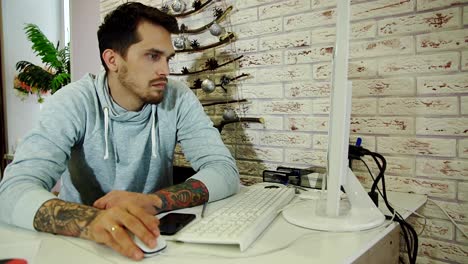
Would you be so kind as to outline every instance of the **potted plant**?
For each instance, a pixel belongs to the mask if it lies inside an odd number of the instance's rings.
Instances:
[[[59,49],[59,42],[55,47],[35,24],[27,24],[24,28],[28,39],[33,43],[32,48],[35,54],[40,57],[44,66],[39,66],[27,61],[19,61],[16,65],[16,70],[20,72],[15,78],[14,87],[19,93],[20,95],[27,96],[31,94],[37,94],[39,104],[43,101],[42,95],[50,93],[53,94],[62,87],[70,82],[70,65],[69,48],[67,44],[64,48]]]

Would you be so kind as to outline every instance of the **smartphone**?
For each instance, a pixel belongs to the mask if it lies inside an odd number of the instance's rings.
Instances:
[[[160,219],[160,223],[159,227],[161,236],[162,235],[173,235],[177,233],[177,232],[187,225],[197,217],[193,214],[181,213],[168,213],[168,214],[164,216]]]

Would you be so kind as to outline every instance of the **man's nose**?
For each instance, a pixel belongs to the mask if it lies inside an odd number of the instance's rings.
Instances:
[[[168,76],[170,73],[169,62],[164,60],[159,66],[157,70],[157,74],[161,76]]]

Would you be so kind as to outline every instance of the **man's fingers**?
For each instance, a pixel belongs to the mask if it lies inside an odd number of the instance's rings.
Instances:
[[[156,239],[159,234],[158,223],[159,225],[158,219],[155,217],[146,213],[142,208],[134,206],[127,206],[127,214],[123,215],[120,219],[121,224],[142,241],[150,247],[156,246]]]
[[[139,260],[143,258],[143,252],[138,248],[130,237],[127,231],[122,227],[116,224],[111,226],[107,234],[106,244],[113,249],[123,255],[136,260]]]

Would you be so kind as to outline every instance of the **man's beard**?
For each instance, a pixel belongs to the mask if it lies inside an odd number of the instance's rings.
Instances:
[[[159,104],[164,98],[164,91],[162,91],[158,92],[158,96],[152,96],[153,93],[145,93],[147,94],[138,93],[138,84],[133,80],[129,77],[128,70],[128,68],[125,64],[121,69],[118,74],[118,79],[122,86],[128,91],[130,91],[134,93],[141,100],[146,104]],[[164,77],[163,78],[155,79],[149,81],[147,86],[146,89],[150,89],[152,83],[160,81],[165,81],[167,84],[167,79],[168,78]]]

